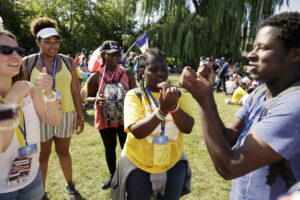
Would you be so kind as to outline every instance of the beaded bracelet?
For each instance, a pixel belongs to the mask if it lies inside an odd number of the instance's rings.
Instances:
[[[174,110],[170,111],[170,114],[174,114],[178,112],[180,109],[179,104],[177,104],[176,108]]]
[[[155,115],[156,113],[156,117],[162,121],[164,120],[166,116],[160,113],[159,109],[157,109]]]
[[[53,96],[50,100],[45,94],[44,97],[47,102],[52,102],[56,101],[56,96],[55,92],[53,92]]]
[[[163,112],[159,109],[158,110],[160,113],[161,114],[164,116],[167,116],[167,114]]]

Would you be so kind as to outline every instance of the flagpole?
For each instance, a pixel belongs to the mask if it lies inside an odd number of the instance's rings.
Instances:
[[[127,55],[130,50],[134,47],[135,43],[135,41],[131,46],[123,56],[124,57]]]

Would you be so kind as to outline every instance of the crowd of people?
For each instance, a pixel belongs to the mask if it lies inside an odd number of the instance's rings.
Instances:
[[[18,46],[15,36],[7,30],[0,30],[0,200],[32,200],[49,199],[45,190],[49,159],[53,142],[66,183],[65,188],[71,200],[81,198],[73,180],[72,161],[69,149],[72,135],[84,132],[84,115],[82,102],[92,105],[95,109],[94,127],[98,130],[105,148],[105,156],[109,174],[107,180],[103,181],[102,189],[111,189],[111,199],[116,200],[150,200],[154,195],[157,200],[175,200],[191,192],[192,169],[189,164],[188,157],[184,152],[184,137],[191,133],[195,122],[187,93],[177,88],[168,82],[169,71],[166,56],[158,48],[151,48],[139,55],[131,52],[122,66],[122,49],[118,42],[109,40],[103,42],[99,48],[101,66],[98,71],[90,73],[88,69],[89,54],[87,49],[83,49],[74,59],[58,52],[62,41],[55,20],[45,17],[32,20],[31,31],[36,38],[36,44],[41,51],[24,57],[24,49]],[[299,197],[300,165],[299,130],[300,104],[296,102],[300,96],[300,12],[286,12],[271,17],[262,22],[259,28],[251,51],[247,57],[250,75],[243,72],[239,61],[234,64],[232,60],[207,58],[201,56],[198,71],[188,67],[183,68],[179,83],[185,90],[189,92],[199,105],[201,122],[205,144],[211,159],[218,174],[226,180],[233,180],[230,195],[230,200],[280,200]],[[226,127],[220,117],[214,97],[214,92],[221,92],[221,86],[225,95],[232,95],[232,99],[224,99],[227,104],[243,105],[234,117],[230,125]],[[122,149],[120,159],[116,155],[117,137]],[[82,89],[79,80],[81,72],[87,74]]]

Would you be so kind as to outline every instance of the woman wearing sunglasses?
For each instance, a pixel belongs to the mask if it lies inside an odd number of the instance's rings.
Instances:
[[[8,31],[0,30],[0,104],[10,104],[18,105],[19,109],[17,120],[14,127],[12,124],[5,124],[5,120],[1,122],[0,129],[0,200],[14,200],[18,199],[27,200],[40,200],[44,194],[44,190],[42,186],[42,177],[39,169],[40,139],[39,118],[49,125],[56,126],[60,124],[60,115],[59,108],[52,90],[52,77],[47,74],[44,68],[37,78],[37,83],[34,85],[27,81],[21,79],[24,77],[24,71],[21,65],[24,50],[18,46],[14,35]],[[41,96],[37,89],[43,91]]]
[[[76,71],[71,58],[58,53],[60,46],[61,38],[57,31],[57,24],[54,20],[44,17],[33,20],[31,24],[31,32],[36,38],[36,42],[40,49],[40,52],[24,58],[23,62],[27,70],[27,77],[30,82],[34,83],[38,82],[36,78],[41,72],[42,68],[46,68],[48,73],[53,77],[53,88],[59,101],[60,101],[62,114],[60,127],[50,126],[42,122],[41,123],[41,149],[40,162],[44,188],[46,181],[49,156],[50,156],[52,144],[55,143],[55,149],[59,159],[61,168],[67,183],[66,183],[65,188],[68,193],[70,199],[76,199],[78,193],[75,189],[72,174],[72,162],[69,150],[72,135],[75,131],[78,134],[82,132],[84,128],[83,113],[78,80],[76,75]],[[46,195],[43,199],[47,199]]]

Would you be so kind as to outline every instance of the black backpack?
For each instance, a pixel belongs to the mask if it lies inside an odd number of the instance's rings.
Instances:
[[[103,93],[106,98],[106,103],[102,108],[101,110],[105,120],[110,124],[111,123],[115,123],[119,121],[123,121],[124,104],[125,92],[126,90],[124,86],[120,81],[124,73],[124,71],[122,71],[122,72],[117,80],[108,81],[104,76],[103,78],[103,82],[104,80],[105,84],[103,88]],[[99,79],[100,81],[103,75],[99,72]]]

